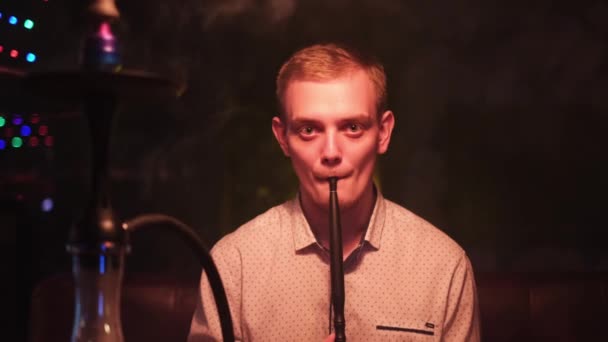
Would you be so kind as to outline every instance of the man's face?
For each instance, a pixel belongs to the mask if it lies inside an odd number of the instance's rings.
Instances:
[[[328,177],[338,176],[338,194],[341,208],[348,209],[363,196],[372,193],[372,177],[377,155],[387,151],[394,120],[392,112],[388,111],[377,117],[375,90],[365,71],[356,71],[334,80],[321,82],[305,81],[292,81],[287,88],[284,101],[286,114],[283,120],[275,117],[273,121],[273,131],[285,155],[290,157],[295,171],[299,179],[302,199],[320,208],[327,208],[329,195]]]

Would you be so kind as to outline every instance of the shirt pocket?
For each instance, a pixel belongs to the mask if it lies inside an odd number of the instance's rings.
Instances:
[[[398,319],[400,320],[390,319],[392,320],[378,321],[375,325],[375,335],[378,336],[378,341],[400,341],[415,342],[422,341],[427,342],[440,340],[440,332],[438,328],[434,323],[418,320]]]

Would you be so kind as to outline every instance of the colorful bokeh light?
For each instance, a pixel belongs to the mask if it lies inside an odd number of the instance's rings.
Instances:
[[[27,61],[31,63],[35,62],[37,58],[35,54],[31,53],[27,53],[26,58]]]
[[[42,116],[38,113],[5,113],[0,113],[0,150],[5,150],[13,148],[16,149],[27,147],[36,148],[45,147],[53,147],[55,143],[54,136],[50,135],[49,127],[44,122]]]
[[[40,136],[44,136],[48,134],[48,127],[45,125],[41,125],[38,129],[38,133]]]
[[[11,145],[15,148],[20,148],[23,144],[23,139],[22,141],[21,137],[13,137],[11,140]]]
[[[39,144],[39,138],[35,136],[34,136],[29,139],[29,145],[32,147],[37,147]]]
[[[45,198],[41,203],[41,210],[44,212],[49,212],[53,209],[54,205],[52,198]]]
[[[22,136],[27,137],[25,136],[30,136],[32,132],[31,128],[27,125],[23,125],[21,128],[20,132]]]

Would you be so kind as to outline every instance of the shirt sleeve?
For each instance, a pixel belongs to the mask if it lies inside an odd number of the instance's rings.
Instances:
[[[230,308],[231,315],[236,341],[242,341],[240,323],[241,290],[240,271],[241,265],[239,253],[235,248],[225,248],[221,241],[213,249],[211,253],[212,257],[220,275],[226,294]],[[195,311],[192,319],[188,342],[217,341],[222,341],[222,336],[220,322],[215,301],[210,284],[204,271],[201,276],[198,299]]]
[[[479,312],[475,280],[472,266],[466,254],[463,254],[455,270],[452,280],[449,293],[445,324],[443,331],[444,341],[468,341],[475,342],[480,341]]]

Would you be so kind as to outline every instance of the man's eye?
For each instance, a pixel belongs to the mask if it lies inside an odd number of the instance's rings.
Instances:
[[[301,134],[306,135],[312,135],[315,131],[316,130],[312,127],[310,126],[307,126],[303,127],[299,130]]]
[[[364,128],[365,127],[360,124],[356,123],[348,123],[343,129],[346,135],[353,138],[357,138],[361,136],[364,132]]]

